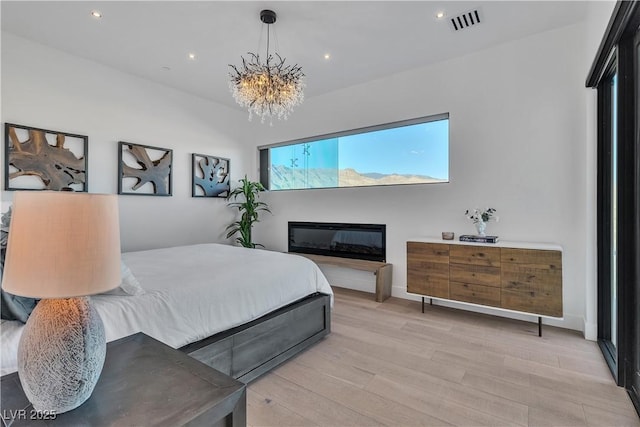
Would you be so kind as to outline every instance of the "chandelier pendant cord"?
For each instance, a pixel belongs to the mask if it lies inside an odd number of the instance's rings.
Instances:
[[[267,45],[266,53],[268,59],[269,56],[270,38],[270,28],[271,24],[267,24],[267,42],[266,47]]]
[[[267,74],[270,84],[271,82],[271,70],[269,66],[270,62],[269,48],[270,46],[270,29],[272,24],[266,24],[267,26],[267,33],[266,54]],[[272,114],[272,110],[270,106],[269,105],[269,110],[270,114]]]

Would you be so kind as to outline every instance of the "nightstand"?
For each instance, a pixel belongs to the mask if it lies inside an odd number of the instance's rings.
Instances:
[[[167,426],[210,426],[214,425],[238,427],[246,425],[246,385],[142,333],[138,333],[107,344],[106,359],[103,371],[91,397],[82,405],[74,410],[58,415],[35,412],[23,393],[17,372],[0,377],[1,393],[1,414],[5,424],[14,426],[33,425],[119,426],[123,425],[150,426],[158,425]]]

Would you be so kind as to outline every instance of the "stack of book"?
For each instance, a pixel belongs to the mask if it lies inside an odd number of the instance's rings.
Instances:
[[[498,236],[491,236],[487,235],[483,236],[479,235],[461,235],[459,238],[460,241],[468,242],[487,243],[497,243],[499,239]]]

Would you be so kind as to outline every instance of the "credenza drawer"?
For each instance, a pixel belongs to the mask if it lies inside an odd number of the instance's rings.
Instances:
[[[500,267],[501,257],[500,248],[480,246],[454,245],[450,245],[449,258],[450,263],[470,265],[476,265]]]
[[[449,266],[449,278],[451,282],[457,282],[477,284],[496,287],[501,287],[501,273],[499,267],[484,266],[480,265],[457,264],[451,263]]]
[[[500,288],[496,287],[473,284],[452,282],[450,284],[450,298],[454,300],[461,301],[490,306],[500,307],[501,303],[501,293]]]

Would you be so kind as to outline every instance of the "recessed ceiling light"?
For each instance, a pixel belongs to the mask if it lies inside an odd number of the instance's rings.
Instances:
[[[102,18],[102,13],[100,11],[96,10],[92,10],[91,12],[91,16],[98,19]]]
[[[324,55],[324,59],[327,60],[329,60],[331,56],[330,55],[329,53],[325,53]]]
[[[189,52],[188,57],[190,60],[195,60],[196,56],[195,53],[190,53]]]
[[[444,18],[445,14],[444,12],[440,11],[441,12],[437,12],[436,17],[436,18],[440,19]]]

